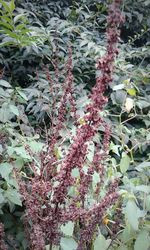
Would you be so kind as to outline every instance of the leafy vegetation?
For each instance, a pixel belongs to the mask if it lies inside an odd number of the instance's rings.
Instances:
[[[82,172],[76,166],[71,172],[71,176],[76,182],[67,191],[67,201],[64,205],[69,217],[61,218],[57,238],[55,232],[55,222],[51,223],[49,214],[49,225],[45,223],[52,200],[48,189],[43,193],[46,184],[52,177],[55,192],[59,184],[54,172],[59,170],[62,162],[68,153],[68,149],[73,142],[78,129],[83,127],[88,123],[85,119],[86,109],[90,102],[88,97],[100,74],[99,70],[95,70],[96,61],[106,53],[106,33],[108,10],[111,1],[65,1],[12,1],[0,1],[0,66],[1,70],[0,89],[0,199],[0,248],[5,249],[38,249],[37,245],[42,248],[43,235],[36,223],[43,226],[46,236],[45,249],[56,249],[69,250],[77,249],[83,228],[90,225],[90,221],[84,220],[85,215],[82,210],[82,189],[88,179],[90,183],[84,205],[87,210],[91,211],[91,218],[97,218],[96,210],[89,210],[99,204],[106,208],[97,225],[97,229],[92,236],[92,240],[81,249],[140,250],[148,250],[150,246],[150,226],[149,222],[150,202],[149,172],[150,162],[150,108],[149,40],[150,24],[149,17],[150,1],[135,1],[125,0],[121,6],[121,10],[125,17],[125,21],[121,28],[121,38],[119,42],[119,54],[115,59],[115,70],[113,74],[113,82],[109,84],[104,94],[108,99],[100,113],[101,119],[105,122],[98,127],[98,134],[86,144],[88,152],[85,159]],[[106,148],[108,152],[107,157],[101,160],[101,173],[96,169],[89,176],[90,166],[94,164],[94,158],[98,148],[101,154],[104,149],[104,142],[106,134],[105,128],[106,124],[111,127],[110,143]],[[119,200],[109,205],[102,201],[109,192],[119,194]],[[76,197],[76,205],[75,203],[77,220],[69,219],[70,205]],[[68,77],[74,78],[74,90],[71,84],[71,97],[69,96],[66,88]],[[44,171],[44,181],[40,182],[39,176],[42,170]],[[52,173],[45,170],[49,166],[48,161],[53,167]],[[67,97],[62,110],[61,105],[65,93]],[[110,183],[117,179],[120,184],[115,186]],[[32,220],[36,213],[41,219]],[[57,133],[57,140],[51,141]],[[80,210],[81,217],[77,216]],[[64,206],[62,202],[60,209]],[[64,113],[64,117],[59,116]],[[83,144],[83,154],[85,149]]]

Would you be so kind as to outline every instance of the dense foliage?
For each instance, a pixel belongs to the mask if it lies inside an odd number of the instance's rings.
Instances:
[[[110,1],[50,1],[46,0],[40,1],[13,0],[9,2],[0,0],[0,104],[0,216],[0,249],[45,249],[55,249],[71,250],[75,249],[104,250],[148,250],[150,246],[150,225],[149,221],[150,203],[149,171],[150,163],[150,101],[149,70],[150,0],[124,0],[121,6],[121,13],[125,16],[125,20],[121,27],[121,37],[119,41],[119,53],[116,57],[114,43],[118,41],[109,32],[108,26],[117,29],[119,20],[114,19],[119,15],[117,11],[113,14],[109,12]],[[114,15],[110,22],[107,14]],[[115,69],[111,67],[115,56]]]

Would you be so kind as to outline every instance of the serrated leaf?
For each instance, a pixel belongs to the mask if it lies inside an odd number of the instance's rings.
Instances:
[[[16,180],[17,179],[9,179],[8,183],[10,183],[8,184],[14,187],[18,190],[19,186],[18,188],[18,184]]]
[[[93,42],[89,42],[88,45],[88,50],[90,50],[94,48],[95,47],[95,43]]]
[[[104,236],[100,234],[96,239],[94,242],[94,250],[98,250],[103,249],[101,250],[106,250],[110,244],[111,240],[110,239],[106,240]]]
[[[11,117],[11,113],[10,113],[8,105],[5,103],[1,106],[3,107],[0,109],[0,120],[2,123],[6,123]]]
[[[19,116],[19,112],[18,108],[14,105],[10,104],[12,105],[9,105],[10,111],[17,116]]]
[[[73,235],[74,227],[74,223],[70,221],[71,222],[66,223],[66,224],[61,226],[61,231],[67,236],[72,236]]]
[[[23,167],[24,163],[23,159],[21,158],[23,157],[17,157],[16,161],[14,163],[15,167],[19,169],[20,171],[22,167]]]
[[[28,99],[24,92],[20,90],[17,89],[17,91],[22,98],[27,101]]]
[[[25,25],[21,23],[22,24],[18,24],[16,27],[16,30],[19,30],[20,33],[25,32],[25,33],[29,31],[30,30],[25,29]]]
[[[75,240],[71,238],[68,238],[62,237],[60,243],[60,247],[61,245],[62,250],[76,250],[77,248],[77,244]]]
[[[122,236],[121,234],[121,239],[123,242],[123,243],[127,242],[129,238],[135,238],[136,234],[136,233],[129,224],[127,224],[123,231]]]
[[[150,186],[142,185],[138,185],[137,187],[136,185],[136,190],[139,191],[149,194],[150,192]]]
[[[37,153],[41,151],[44,145],[43,143],[35,141],[32,141],[28,143],[28,144],[33,152]]]
[[[7,3],[3,1],[1,1],[1,3],[5,9],[9,14],[10,10],[8,3]]]
[[[120,146],[119,145],[115,145],[112,141],[110,144],[110,149],[109,147],[110,151],[111,151],[119,156],[120,156],[119,150]]]
[[[150,239],[149,232],[144,230],[140,232],[135,242],[134,249],[135,250],[148,250],[150,246]]]
[[[128,169],[130,164],[130,157],[128,155],[124,155],[121,160],[120,163],[120,167],[121,173],[125,173]]]
[[[0,166],[0,173],[2,177],[3,178],[7,181],[9,181],[9,176],[12,171],[13,167],[11,164],[7,163],[1,163]]]
[[[7,148],[7,152],[9,156],[13,156],[11,155],[13,154],[15,150],[14,147],[8,146]]]
[[[146,168],[150,167],[150,162],[144,162],[140,164],[136,167],[134,168],[137,170],[141,172]]]
[[[19,19],[23,19],[21,18],[26,16],[23,14],[19,14],[15,16],[14,19],[14,23],[17,23]]]
[[[21,196],[17,190],[13,189],[8,189],[10,190],[6,190],[5,193],[5,197],[14,204],[21,206],[22,206]]]
[[[127,203],[125,210],[125,213],[129,223],[134,230],[138,230],[139,220],[138,221],[139,217],[139,211],[140,213],[139,209],[140,210],[137,206],[134,200],[129,200]]]
[[[14,0],[11,0],[9,4],[10,11],[12,12],[16,9],[15,8]]]
[[[141,109],[148,108],[150,106],[150,102],[148,101],[142,100],[140,100],[136,102],[136,106],[137,106]]]
[[[4,27],[3,28],[3,32],[8,35],[12,38],[18,39],[18,35],[12,31],[11,31],[8,29]]]
[[[14,148],[14,150],[16,153],[18,155],[25,159],[31,159],[30,155],[29,155],[23,146],[19,147]]]
[[[0,21],[0,26],[2,26],[3,28],[3,26],[8,29],[13,30],[13,26],[6,22],[2,21]]]
[[[8,82],[4,80],[0,80],[0,85],[7,88],[11,88],[11,86]]]
[[[82,47],[88,44],[88,41],[87,40],[83,40],[82,42],[81,40],[80,47]]]

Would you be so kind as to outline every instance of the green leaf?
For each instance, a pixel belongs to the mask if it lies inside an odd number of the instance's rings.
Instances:
[[[3,6],[5,10],[6,10],[9,14],[10,10],[8,3],[4,2],[5,1],[0,1],[0,2]]]
[[[121,173],[125,173],[128,169],[130,164],[130,157],[129,156],[125,154],[122,158],[120,162],[120,167]]]
[[[63,237],[62,239],[61,237],[60,245],[62,249],[63,250],[76,250],[77,248],[77,244],[75,240],[71,238],[67,238]]]
[[[8,183],[10,183],[8,184],[14,187],[18,190],[19,186],[18,188],[18,184],[16,180],[17,179],[9,179]]]
[[[136,167],[135,168],[140,172],[141,172],[145,169],[143,168],[147,168],[150,167],[150,162],[144,162],[140,164]]]
[[[130,225],[131,224],[127,224],[123,231],[123,232],[120,237],[121,237],[121,241],[124,243],[126,243],[128,240],[129,239],[135,238],[136,237],[136,233],[132,228]]]
[[[2,21],[0,21],[0,26],[4,27],[3,26],[6,28],[11,30],[12,31],[13,30],[13,26],[6,22]]]
[[[18,24],[16,27],[16,30],[20,31],[21,33],[22,31],[26,33],[30,31],[27,29],[26,29],[25,25],[21,23],[22,24]]]
[[[71,173],[72,177],[77,178],[80,176],[79,169],[78,168],[74,168]]]
[[[2,33],[3,32],[12,38],[18,39],[18,35],[12,31],[11,31],[8,29],[3,27]]]
[[[20,170],[21,170],[24,164],[24,159],[23,161],[22,157],[17,157],[16,161],[14,163],[15,167],[19,169]]]
[[[1,205],[4,201],[5,200],[3,195],[3,191],[4,190],[0,189],[0,203]]]
[[[88,159],[91,163],[93,161],[94,153],[94,151],[95,147],[93,142],[90,142],[88,146],[87,160]]]
[[[115,250],[128,250],[127,246],[123,245],[121,246],[120,246]]]
[[[96,239],[94,242],[94,250],[100,250],[103,249],[101,250],[106,250],[110,244],[111,240],[110,239],[106,240],[104,236],[100,234]]]
[[[136,89],[134,88],[129,88],[131,89],[127,89],[127,93],[131,96],[136,96]]]
[[[33,152],[37,153],[41,151],[44,145],[43,143],[35,141],[32,141],[28,143],[28,144]]]
[[[14,23],[15,25],[18,21],[19,20],[25,17],[25,15],[23,14],[19,14],[15,16],[14,19]],[[24,24],[23,23],[23,25],[24,25]]]
[[[74,186],[70,186],[72,187],[69,187],[68,192],[68,196],[74,197],[76,194],[76,190]]]
[[[116,90],[124,89],[124,84],[118,84],[114,86],[113,89],[113,90],[117,91]]]
[[[148,133],[146,137],[146,140],[149,141],[150,141],[150,133]]]
[[[62,152],[60,147],[56,147],[56,145],[54,149],[54,154],[57,160],[61,159],[62,157]]]
[[[28,99],[24,92],[20,90],[17,89],[17,91],[22,98],[27,101]]]
[[[21,196],[17,190],[13,189],[8,189],[10,190],[6,190],[5,193],[5,197],[14,204],[21,206],[22,206],[21,197]]]
[[[10,106],[9,104],[10,111],[17,116],[19,116],[19,111],[17,107],[15,105],[11,104]]]
[[[82,47],[88,44],[88,40],[83,40],[82,42],[81,40],[80,47]]]
[[[88,49],[89,51],[95,47],[95,43],[93,42],[89,42],[88,45]]]
[[[150,186],[142,185],[138,185],[140,186],[136,186],[136,190],[139,191],[149,194],[150,192]]]
[[[139,210],[140,210],[137,206],[134,200],[129,200],[127,203],[125,210],[125,213],[129,223],[134,230],[138,230],[139,220],[138,222],[139,216]]]
[[[144,230],[140,232],[135,242],[134,249],[135,250],[148,250],[150,246],[150,239],[149,232],[148,232]]]
[[[92,176],[92,186],[94,190],[95,188],[100,181],[100,177],[98,173],[95,171],[94,170],[94,174]]]
[[[17,155],[21,156],[23,159],[31,159],[30,155],[29,155],[23,146],[18,147],[14,148],[15,151]]]
[[[12,13],[15,9],[15,7],[14,0],[11,0],[9,4],[9,7]]]
[[[3,178],[7,181],[9,181],[9,176],[12,171],[13,167],[11,164],[7,163],[1,163],[0,166],[0,173],[2,177]]]
[[[9,107],[7,103],[3,103],[2,108],[0,110],[0,120],[2,123],[6,123],[11,117]]]
[[[0,43],[0,47],[3,47],[16,44],[13,38],[12,40],[11,37],[8,42],[4,42]]]
[[[13,156],[11,155],[14,153],[15,149],[14,147],[8,146],[7,148],[7,152],[9,156]]]
[[[66,223],[66,224],[61,226],[61,231],[67,236],[72,236],[73,235],[74,227],[74,223],[70,221],[71,222]]]
[[[145,201],[146,204],[146,207],[147,211],[150,211],[150,195],[148,195],[146,199],[146,203]]]
[[[111,151],[119,156],[120,156],[119,150],[120,146],[121,145],[115,145],[112,141],[110,144],[110,151]]]
[[[6,87],[7,88],[11,88],[11,86],[8,82],[4,80],[0,80],[0,85]]]
[[[2,14],[1,19],[6,21],[6,22],[10,24],[11,23],[11,19],[12,18],[8,17],[8,15],[3,15]],[[12,25],[12,27],[13,27],[13,26]]]

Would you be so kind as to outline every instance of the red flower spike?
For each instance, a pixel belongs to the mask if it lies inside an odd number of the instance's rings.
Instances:
[[[57,164],[54,166],[55,161],[57,160],[54,154],[54,148],[59,139],[59,130],[63,128],[66,117],[66,105],[69,101],[74,119],[76,119],[76,107],[73,95],[72,55],[71,48],[69,48],[69,54],[68,61],[66,65],[66,69],[67,75],[64,84],[64,90],[60,102],[57,119],[53,124],[47,152],[41,156],[41,173],[35,175],[28,183],[21,181],[19,182],[21,191],[26,209],[25,222],[30,240],[31,244],[31,249],[37,249],[42,250],[45,242],[51,244],[59,244],[60,238],[60,225],[69,221],[77,221],[81,224],[78,250],[82,250],[86,249],[86,244],[90,242],[96,230],[96,226],[102,221],[107,209],[111,207],[118,199],[117,186],[117,182],[111,183],[105,196],[101,201],[97,200],[94,206],[89,209],[85,206],[85,202],[89,189],[94,171],[98,173],[100,177],[100,183],[98,183],[96,193],[97,197],[104,182],[105,172],[105,165],[104,163],[108,156],[108,152],[110,135],[110,128],[100,115],[109,99],[104,94],[112,80],[112,76],[114,69],[114,62],[115,58],[118,53],[117,45],[120,33],[118,27],[123,21],[119,8],[122,0],[114,0],[109,10],[109,14],[107,20],[107,41],[106,54],[97,60],[96,69],[102,73],[96,80],[96,84],[93,88],[90,97],[90,103],[86,107],[86,113],[83,118],[85,122],[81,125],[78,124],[76,134],[66,156],[57,170]],[[89,167],[87,173],[83,172],[83,167],[86,160],[88,149],[88,144],[98,132],[100,126],[104,126],[104,135],[101,148],[97,144],[93,160]],[[76,188],[76,195],[72,198],[68,194],[68,189],[73,186]],[[80,177],[76,178],[71,175],[74,168],[78,169]],[[59,79],[59,72],[57,63],[54,65],[57,82]],[[51,83],[51,79],[47,72],[47,80]],[[32,226],[27,222],[32,221]],[[38,238],[42,240],[38,243]],[[38,244],[34,243],[37,239]]]

